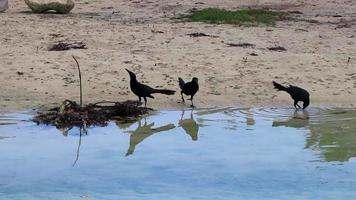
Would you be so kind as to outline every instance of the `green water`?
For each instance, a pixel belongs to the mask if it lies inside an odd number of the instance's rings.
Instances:
[[[228,108],[213,108],[181,111],[171,110],[160,111],[131,123],[113,121],[106,127],[98,127],[90,128],[87,134],[80,134],[79,129],[59,130],[50,126],[38,126],[30,121],[31,116],[24,114],[8,114],[0,117],[0,200],[17,199],[142,199],[271,199],[356,199],[356,110],[312,108],[305,112],[287,108],[260,108],[250,109]]]

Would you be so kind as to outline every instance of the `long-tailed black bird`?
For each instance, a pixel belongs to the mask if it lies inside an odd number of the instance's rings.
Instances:
[[[294,107],[297,109],[302,107],[298,105],[298,102],[301,101],[303,102],[303,110],[308,107],[309,103],[310,103],[309,94],[306,90],[296,86],[290,85],[287,87],[283,86],[280,84],[273,81],[274,88],[280,91],[284,91],[290,94],[291,97],[294,101]]]
[[[188,95],[192,96],[191,97],[190,99],[192,104],[191,103],[191,107],[194,107],[193,99],[194,95],[198,92],[199,88],[198,79],[199,78],[193,77],[191,82],[189,82],[185,83],[182,78],[179,77],[178,79],[179,81],[179,85],[181,89],[181,97],[183,102],[185,102],[183,95],[183,94]]]
[[[176,91],[164,89],[155,89],[149,86],[143,84],[137,81],[136,75],[132,72],[127,69],[126,70],[130,76],[130,86],[131,90],[134,94],[138,96],[139,100],[139,102],[141,102],[141,98],[143,98],[145,102],[145,107],[147,103],[147,101],[146,97],[153,98],[152,94],[157,93],[159,93],[167,95],[174,95]]]

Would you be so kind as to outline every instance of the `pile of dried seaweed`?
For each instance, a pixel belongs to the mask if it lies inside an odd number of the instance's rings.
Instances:
[[[48,49],[50,51],[63,51],[71,49],[87,49],[86,44],[83,42],[65,42],[61,41],[56,44],[55,44]]]
[[[143,107],[139,107],[136,101],[114,102],[100,102],[81,107],[80,105],[73,101],[66,100],[58,107],[53,108],[47,111],[38,113],[32,120],[38,124],[53,125],[59,128],[70,128],[75,126],[80,127],[99,126],[103,126],[107,125],[110,120],[134,120],[147,113],[153,109]]]

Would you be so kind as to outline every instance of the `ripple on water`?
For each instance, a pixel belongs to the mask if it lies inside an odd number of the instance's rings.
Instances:
[[[201,123],[212,121],[226,122],[231,127],[236,128],[240,125],[231,126],[233,124],[239,123],[233,119],[243,119],[247,126],[251,126],[254,129],[259,129],[259,126],[255,120],[272,121],[272,127],[282,127],[301,129],[307,130],[306,135],[306,140],[304,148],[313,150],[317,152],[321,161],[326,161],[330,162],[335,161],[347,161],[356,156],[356,109],[329,108],[325,107],[323,108],[310,108],[306,110],[296,110],[293,108],[257,108],[247,109],[225,108],[214,109],[198,112],[201,117],[218,113],[222,113],[227,116],[227,118],[205,119],[204,118],[200,119]],[[232,119],[228,117],[234,117]]]
[[[0,115],[0,126],[13,125],[15,125],[19,123],[19,122],[28,121],[30,120],[31,116],[25,114],[21,114],[17,113],[16,114],[12,114]]]
[[[16,124],[16,118],[8,116],[0,116],[0,126],[5,125],[11,125]]]

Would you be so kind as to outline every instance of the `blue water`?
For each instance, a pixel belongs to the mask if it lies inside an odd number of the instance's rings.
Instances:
[[[350,110],[311,108],[307,113],[286,108],[254,109],[244,109],[226,108],[224,109],[186,110],[182,116],[183,111],[160,111],[131,124],[112,122],[106,127],[98,127],[90,128],[87,134],[82,134],[75,128],[66,133],[51,126],[38,126],[30,121],[31,116],[26,114],[12,114],[0,116],[0,200],[24,199],[28,200],[37,199],[111,199],[115,200],[120,199],[215,199],[219,200],[254,199],[356,199],[356,111]]]

